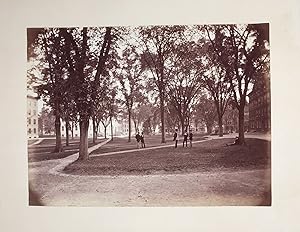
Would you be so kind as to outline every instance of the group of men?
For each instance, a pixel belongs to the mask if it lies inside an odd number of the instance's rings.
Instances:
[[[142,131],[140,135],[138,131],[135,137],[137,142],[137,148],[145,148],[145,141],[143,132]]]
[[[186,148],[187,146],[187,142],[189,138],[190,143],[190,147],[192,147],[193,135],[192,131],[190,129],[189,134],[187,131],[187,129],[183,135],[183,148],[185,144]],[[174,134],[173,141],[175,141],[175,148],[177,148],[178,141],[180,140],[179,133],[178,135],[178,130],[176,129]]]
[[[137,144],[137,148],[145,148],[145,141],[144,134],[142,131],[141,134],[138,132],[137,132],[136,136],[135,136]],[[186,130],[185,133],[183,135],[183,147],[186,146],[187,148],[188,139],[190,143],[190,147],[192,147],[193,135],[192,131],[190,129],[189,134]],[[174,134],[173,141],[175,141],[175,148],[177,148],[178,142],[180,139],[180,137],[178,133],[178,130],[176,129]]]

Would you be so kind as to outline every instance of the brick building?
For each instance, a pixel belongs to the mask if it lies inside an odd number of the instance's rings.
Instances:
[[[38,98],[30,95],[27,95],[27,138],[29,139],[34,138],[38,138]]]
[[[252,92],[249,95],[249,122],[250,130],[253,131],[270,131],[271,129],[271,110],[270,87],[270,76],[271,75],[267,74],[260,79],[255,82]]]

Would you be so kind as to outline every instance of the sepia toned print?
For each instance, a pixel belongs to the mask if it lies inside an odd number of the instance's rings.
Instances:
[[[127,27],[39,28],[27,28],[27,116],[29,191],[29,205],[60,206],[271,206],[271,119],[269,23],[256,24],[194,25],[174,25]]]

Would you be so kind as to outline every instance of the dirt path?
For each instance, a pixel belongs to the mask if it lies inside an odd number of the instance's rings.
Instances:
[[[73,176],[65,177],[57,175],[36,173],[33,178],[30,178],[33,189],[42,194],[41,199],[44,204],[55,206],[194,206],[217,205],[257,205],[264,204],[264,194],[266,194],[270,172],[269,170],[253,170],[242,172],[224,172],[181,174],[169,175],[129,176],[100,176],[96,177],[82,176]]]
[[[271,173],[270,169],[264,170],[247,170],[249,171],[220,170],[213,172],[181,174],[165,174],[128,176],[82,176],[64,175],[60,174],[60,170],[66,165],[76,159],[76,154],[60,160],[56,160],[37,162],[29,164],[29,178],[32,189],[38,193],[43,204],[54,206],[192,206],[225,205],[260,205],[269,204],[270,179]]]

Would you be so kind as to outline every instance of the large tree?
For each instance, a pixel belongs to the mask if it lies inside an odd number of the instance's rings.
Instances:
[[[190,124],[190,120],[192,112],[198,100],[199,94],[201,90],[201,77],[204,71],[204,67],[201,62],[199,62],[201,55],[197,53],[197,46],[195,42],[191,41],[185,41],[178,45],[174,52],[178,58],[173,64],[175,67],[171,73],[172,77],[168,82],[168,94],[171,102],[176,110],[179,119],[181,124],[181,129],[182,135],[186,129],[187,131]]]
[[[85,160],[89,158],[88,149],[88,134],[89,120],[93,113],[94,102],[96,102],[98,90],[101,85],[101,81],[106,67],[106,63],[113,39],[112,31],[111,27],[93,29],[89,30],[85,27],[83,28],[67,29],[61,30],[66,44],[65,48],[68,65],[68,69],[69,73],[72,78],[72,84],[71,88],[74,95],[74,99],[79,117],[80,137],[79,160]],[[96,59],[90,60],[90,55],[92,55],[96,53]],[[96,31],[96,36],[91,37],[91,33]],[[98,46],[93,46],[93,44],[98,44]],[[93,71],[89,71],[91,66]],[[96,39],[95,43],[92,42]]]
[[[176,44],[184,32],[185,28],[181,26],[149,26],[147,27],[140,27],[139,29],[140,46],[143,52],[143,61],[145,65],[151,71],[152,77],[151,81],[155,84],[157,90],[159,95],[160,105],[161,133],[162,138],[160,142],[164,143],[166,142],[165,137],[165,106],[166,90],[167,82],[170,76],[170,72],[174,66],[172,65],[172,61],[174,57],[173,52],[176,46]]]
[[[96,93],[95,96],[93,104],[92,115],[91,115],[93,126],[93,143],[97,143],[96,142],[98,136],[98,132],[100,123],[104,124],[103,123],[108,116],[107,117],[108,111],[107,106],[109,94],[110,94],[109,89],[106,87],[109,87],[110,83],[107,81],[105,85],[103,85],[103,88],[98,88],[93,91],[97,91],[97,95]],[[105,139],[106,137],[106,132],[105,134]]]
[[[136,132],[139,131],[139,128],[142,128],[143,123],[149,119],[151,115],[151,106],[148,102],[148,105],[145,101],[144,103],[138,105],[133,111],[133,120]]]
[[[55,122],[55,118],[51,109],[43,107],[41,112],[40,112],[38,120],[38,124],[39,134],[43,136],[45,134],[50,134],[55,133],[55,126],[54,128]]]
[[[118,69],[115,70],[114,74],[119,82],[121,91],[123,98],[121,99],[126,108],[128,117],[128,142],[132,141],[131,140],[132,120],[132,116],[134,104],[141,100],[142,96],[140,90],[142,86],[141,83],[143,71],[141,66],[141,62],[140,57],[136,50],[133,46],[127,46],[120,57]]]
[[[55,118],[55,124],[56,144],[54,152],[61,152],[63,149],[61,138],[61,131],[62,105],[64,101],[67,97],[68,90],[66,82],[68,78],[66,66],[66,60],[64,54],[62,38],[60,34],[60,30],[56,28],[51,28],[49,29],[43,29],[41,33],[37,37],[37,45],[35,49],[39,62],[38,66],[41,71],[41,78],[38,82],[38,86],[36,87],[38,94],[44,98],[47,103],[53,110]]]
[[[203,76],[202,77],[203,86],[208,90],[213,100],[217,114],[218,118],[218,128],[219,126],[218,132],[220,137],[224,136],[223,135],[223,116],[225,112],[229,102],[232,93],[230,83],[228,83],[227,78],[227,74],[225,69],[222,65],[215,62],[211,62],[211,59],[208,59],[207,64],[207,70]]]
[[[223,64],[228,75],[228,81],[231,87],[235,103],[235,105],[239,112],[239,144],[245,144],[244,133],[244,110],[246,103],[246,98],[252,88],[252,84],[256,78],[262,78],[262,72],[266,66],[269,66],[269,24],[255,24],[237,25],[233,24],[231,25],[215,25],[203,27],[210,42],[213,50],[218,59],[218,62]]]
[[[76,106],[74,101],[73,94],[71,91],[66,91],[62,103],[62,119],[64,120],[65,124],[65,129],[66,133],[65,138],[66,142],[66,146],[69,146],[69,143],[70,131],[72,132],[73,129],[71,125],[72,124],[77,121],[78,115],[76,110]],[[69,78],[65,81],[67,82],[71,81],[71,78]],[[68,86],[70,86],[70,84],[65,84]]]
[[[98,110],[97,121],[98,119],[100,123],[101,122],[104,128],[104,135],[106,139],[107,137],[107,128],[110,124],[111,128],[111,137],[113,136],[112,119],[117,116],[118,111],[116,105],[116,93],[115,89],[107,89],[106,94],[103,98],[101,102],[101,104],[99,104],[99,112]]]
[[[193,115],[195,120],[195,122],[201,122],[205,124],[207,129],[207,133],[210,134],[212,133],[212,129],[214,124],[215,124],[216,118],[217,116],[216,109],[214,101],[207,96],[205,95],[203,95],[199,100],[199,101],[195,108],[196,108]]]

